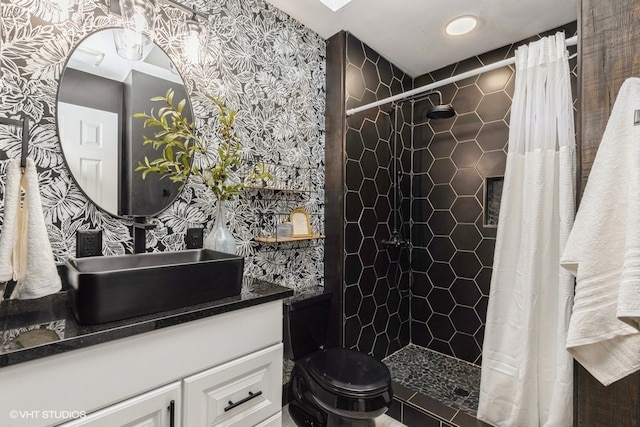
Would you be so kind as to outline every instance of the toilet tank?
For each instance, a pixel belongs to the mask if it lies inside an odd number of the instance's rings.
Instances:
[[[284,304],[283,338],[284,344],[284,357],[287,359],[295,360],[307,355],[323,347],[326,343],[327,334],[329,325],[329,318],[331,302],[331,293],[324,293],[314,296],[298,300],[293,300]]]

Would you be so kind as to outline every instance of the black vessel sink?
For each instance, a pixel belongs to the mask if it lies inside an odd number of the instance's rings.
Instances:
[[[74,314],[81,324],[97,324],[199,304],[238,295],[241,291],[244,262],[242,257],[225,253],[202,249],[173,252],[166,252],[113,256],[88,257],[68,260],[62,270],[62,278],[69,286]]]

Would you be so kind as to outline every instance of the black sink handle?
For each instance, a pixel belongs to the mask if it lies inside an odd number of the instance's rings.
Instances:
[[[262,391],[259,391],[255,393],[253,393],[250,391],[248,396],[241,400],[236,402],[228,401],[228,406],[224,408],[225,413],[226,412],[250,400],[261,395],[262,395]]]

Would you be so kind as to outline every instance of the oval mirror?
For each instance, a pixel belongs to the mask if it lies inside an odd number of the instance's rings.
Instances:
[[[57,124],[64,157],[74,178],[84,193],[102,209],[116,216],[154,216],[166,209],[179,196],[180,185],[151,173],[145,180],[135,168],[140,160],[157,158],[160,154],[148,145],[143,145],[143,135],[152,136],[154,130],[144,129],[142,119],[134,119],[132,114],[162,107],[158,103],[149,101],[152,97],[163,96],[169,88],[173,88],[176,100],[187,99],[184,115],[193,121],[191,106],[181,77],[165,52],[157,45],[127,41],[127,30],[110,28],[93,33],[82,41],[74,50],[67,62],[60,83],[57,102]]]

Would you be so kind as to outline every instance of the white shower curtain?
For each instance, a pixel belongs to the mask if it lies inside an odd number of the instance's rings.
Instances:
[[[559,33],[517,49],[515,91],[512,105],[506,170],[498,224],[497,237],[482,357],[481,387],[478,418],[495,426],[522,427],[549,426],[568,427],[572,425],[572,359],[565,348],[566,336],[573,299],[573,280],[570,274],[560,267],[559,261],[574,220],[575,143],[568,57],[563,34]]]

